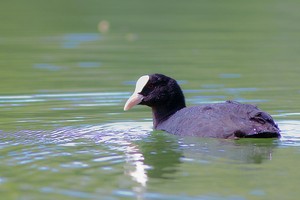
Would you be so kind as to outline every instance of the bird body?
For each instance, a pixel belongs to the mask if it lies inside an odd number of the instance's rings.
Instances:
[[[124,110],[128,110],[137,104],[146,105],[152,108],[153,118],[153,124],[155,129],[165,131],[175,135],[186,136],[211,137],[216,138],[239,138],[250,137],[263,138],[280,137],[280,131],[271,116],[267,113],[250,104],[243,104],[233,101],[228,101],[221,103],[194,106],[190,107],[186,107],[183,93],[177,82],[173,79],[167,76],[160,74],[144,75],[137,81],[136,88],[133,94],[128,100],[124,106]]]
[[[228,101],[224,103],[210,104],[190,107],[186,107],[177,111],[176,113],[172,115],[166,120],[158,124],[155,128],[158,130],[163,130],[176,135],[187,136],[209,137],[220,138],[261,137],[277,137],[279,130],[277,126],[269,115],[259,109],[255,106],[248,104],[243,104],[231,101]]]

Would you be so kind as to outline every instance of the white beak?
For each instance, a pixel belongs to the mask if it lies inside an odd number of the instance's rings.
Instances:
[[[124,107],[124,111],[126,111],[130,109],[134,106],[138,104],[143,100],[143,96],[140,94],[138,94],[134,93],[127,101]]]
[[[136,85],[134,93],[132,95],[127,101],[124,107],[124,111],[126,111],[130,109],[134,106],[138,104],[143,100],[144,96],[140,94],[139,94],[143,89],[148,82],[150,78],[148,75],[143,75],[145,76],[140,77],[137,82]]]

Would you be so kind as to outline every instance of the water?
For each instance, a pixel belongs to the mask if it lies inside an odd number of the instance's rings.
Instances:
[[[300,52],[298,19],[300,15],[298,11],[299,2],[295,0],[283,1],[264,1],[238,2],[231,0],[225,2],[217,1],[129,1],[69,1],[65,0],[46,2],[34,0],[22,1],[16,0],[3,2],[0,8],[1,29],[0,38],[0,128],[0,190],[2,199],[103,199],[107,200],[122,199],[199,199],[203,200],[230,199],[236,200],[255,199],[298,199],[300,143],[300,105],[299,74]],[[140,106],[123,113],[123,105],[133,90],[135,81],[142,75],[155,72],[164,73],[177,79],[184,91],[188,105],[221,102],[229,99],[255,104],[272,115],[282,130],[282,137],[278,140],[263,139],[227,140],[177,137],[160,131],[153,131],[150,109]]]

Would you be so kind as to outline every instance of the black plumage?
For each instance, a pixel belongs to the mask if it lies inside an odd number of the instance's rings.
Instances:
[[[270,115],[253,105],[247,104],[243,104],[233,101],[229,101],[222,103],[186,107],[184,95],[178,83],[173,79],[161,74],[154,74],[141,77],[137,83],[136,90],[132,96],[127,102],[123,110],[127,110],[137,104],[146,105],[152,108],[154,129],[163,130],[173,134],[184,136],[215,137],[213,138],[235,138],[252,137],[263,138],[280,137],[280,130]]]

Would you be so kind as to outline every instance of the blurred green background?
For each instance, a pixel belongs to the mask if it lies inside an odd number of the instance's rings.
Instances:
[[[2,2],[0,10],[1,28],[0,42],[1,70],[0,74],[2,94],[18,93],[34,93],[43,90],[82,91],[100,91],[123,90],[122,81],[135,79],[143,74],[157,72],[165,73],[178,79],[188,80],[191,88],[199,88],[201,83],[209,84],[219,82],[220,74],[240,74],[242,79],[226,81],[227,86],[275,88],[294,88],[298,86],[299,59],[300,45],[298,20],[300,15],[298,11],[299,5],[298,1],[220,1],[190,0],[186,2],[166,0],[162,1],[130,0],[125,2],[116,0],[106,1],[89,0],[84,2],[79,0],[45,1],[29,0],[25,2],[13,0]],[[101,32],[100,22],[107,22],[109,27]]]

